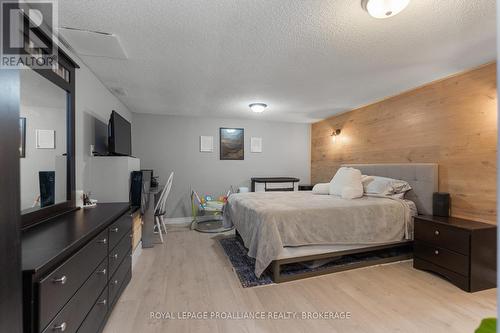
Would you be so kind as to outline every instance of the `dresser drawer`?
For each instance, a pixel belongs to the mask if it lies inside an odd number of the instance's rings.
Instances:
[[[129,214],[125,214],[121,217],[109,227],[109,248],[112,249],[115,247],[125,234],[129,233],[129,231],[132,227],[132,218]]]
[[[470,235],[467,230],[451,227],[438,223],[428,221],[420,220],[416,217],[415,223],[414,238],[417,240],[423,241],[430,244],[438,246],[442,248],[457,252],[465,255],[469,255],[470,245]]]
[[[109,271],[110,275],[109,276],[113,275],[116,270],[120,264],[124,259],[131,251],[131,238],[127,233],[120,241],[116,247],[109,253]],[[129,234],[131,233],[131,229],[129,229]]]
[[[109,307],[108,288],[106,287],[99,297],[89,313],[81,325],[77,332],[80,333],[94,333],[98,332],[106,317]]]
[[[115,303],[122,290],[125,286],[130,280],[131,276],[131,257],[129,252],[112,277],[109,283],[109,298],[111,307]]]
[[[96,300],[106,286],[107,282],[107,273],[106,269],[107,265],[107,261],[105,258],[101,263],[85,282],[77,292],[42,332],[56,332],[63,331],[67,333],[76,332],[84,319],[91,309]],[[52,301],[49,299],[45,301]]]
[[[414,241],[414,257],[416,257],[428,261],[444,268],[465,276],[469,276],[469,257],[464,255],[441,248],[432,246],[432,245],[423,243],[419,241]]]
[[[106,256],[108,249],[108,230],[106,229],[70,258],[46,277],[40,281],[38,286],[39,300],[39,328],[42,329],[47,325],[82,285]]]

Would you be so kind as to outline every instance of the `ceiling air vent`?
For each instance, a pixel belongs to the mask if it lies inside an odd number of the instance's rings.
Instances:
[[[123,88],[119,87],[111,87],[110,90],[114,95],[119,96],[125,96],[127,95],[126,91]]]
[[[128,59],[127,55],[120,42],[119,37],[111,33],[81,29],[70,27],[59,27],[59,33],[72,50],[79,55],[85,56],[104,57],[118,59]]]

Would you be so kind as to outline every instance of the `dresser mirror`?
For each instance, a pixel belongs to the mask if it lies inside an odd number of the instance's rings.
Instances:
[[[20,120],[19,124],[20,140],[19,152],[20,150],[21,210],[23,214],[68,201],[67,184],[67,168],[68,164],[67,153],[67,127],[68,99],[67,92],[46,79],[31,69],[25,69],[20,72]]]
[[[75,209],[75,77],[75,69],[79,67],[59,48],[57,62],[50,68],[25,68],[20,70],[20,94],[19,133],[20,185],[21,221],[23,229],[45,221],[53,217]],[[46,38],[42,31],[34,31],[39,38]]]

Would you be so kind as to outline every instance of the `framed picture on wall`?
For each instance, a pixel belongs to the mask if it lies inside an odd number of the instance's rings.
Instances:
[[[253,153],[262,153],[262,138],[260,137],[251,137],[251,143],[250,145],[252,154]]]
[[[26,156],[26,118],[24,117],[20,117],[19,120],[20,140],[20,144],[19,148],[20,158],[25,158]]]
[[[36,148],[39,149],[55,149],[55,130],[47,130],[37,129],[36,132]]]
[[[213,152],[213,136],[200,136],[200,152]]]
[[[220,128],[220,160],[244,160],[244,128]]]

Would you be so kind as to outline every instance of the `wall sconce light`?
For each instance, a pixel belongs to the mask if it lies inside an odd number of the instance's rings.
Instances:
[[[332,139],[333,143],[336,143],[337,137],[338,136],[341,134],[341,129],[337,129],[333,130],[331,137],[332,135]]]

